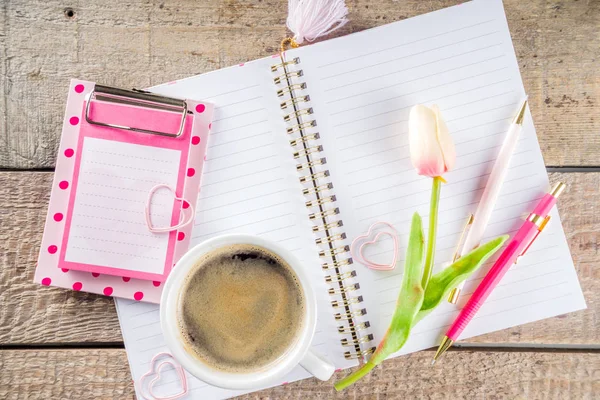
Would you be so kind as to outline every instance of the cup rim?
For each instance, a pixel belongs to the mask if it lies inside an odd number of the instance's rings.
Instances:
[[[301,263],[293,254],[274,242],[254,235],[242,234],[226,234],[209,239],[191,248],[184,254],[171,271],[164,285],[160,306],[160,324],[166,344],[174,358],[181,364],[184,369],[199,379],[209,384],[227,389],[254,389],[277,383],[299,363],[308,351],[315,332],[317,312],[316,307],[316,295],[309,279],[303,269]],[[286,261],[298,278],[305,298],[305,317],[303,327],[295,342],[287,352],[270,365],[261,370],[247,373],[235,373],[217,370],[204,364],[188,352],[184,348],[177,325],[177,313],[179,293],[178,289],[191,269],[202,255],[221,247],[234,244],[249,244],[262,247],[275,253]]]

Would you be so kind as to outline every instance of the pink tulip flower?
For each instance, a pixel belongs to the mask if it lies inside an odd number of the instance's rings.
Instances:
[[[438,106],[434,105],[430,108],[423,105],[414,105],[410,112],[409,121],[409,140],[411,159],[413,165],[419,175],[429,176],[433,178],[440,177],[454,167],[456,156],[455,147],[446,124],[441,116]]]

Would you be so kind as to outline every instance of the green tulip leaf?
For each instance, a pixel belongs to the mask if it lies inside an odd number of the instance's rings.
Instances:
[[[390,355],[400,349],[408,339],[413,321],[420,309],[424,298],[424,291],[421,284],[424,262],[424,241],[421,218],[418,213],[414,213],[412,219],[409,240],[405,260],[405,270],[395,311],[390,325],[385,336],[368,362],[360,369],[335,384],[335,388],[339,391],[352,384],[361,378]]]
[[[421,309],[413,321],[414,326],[435,309],[443,300],[447,298],[452,289],[456,287],[470,276],[474,272],[502,246],[509,236],[505,235],[494,239],[481,246],[478,247],[443,270],[432,276],[425,291],[424,300]]]
[[[409,336],[412,325],[412,322],[421,308],[424,300],[424,291],[421,285],[421,280],[423,275],[424,257],[424,240],[422,228],[422,220],[418,213],[413,214],[409,239],[405,261],[405,271],[402,280],[401,289],[399,293],[395,311],[392,317],[391,323],[383,339],[372,356],[370,360],[376,365],[393,353],[399,350],[404,344]]]

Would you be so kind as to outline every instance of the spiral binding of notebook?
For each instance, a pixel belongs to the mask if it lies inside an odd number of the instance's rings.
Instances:
[[[321,156],[324,147],[319,144],[319,135],[316,121],[312,116],[314,111],[311,105],[306,82],[302,82],[303,70],[299,67],[300,58],[287,61],[281,59],[280,63],[271,66],[278,95],[281,99],[280,107],[284,113],[283,119],[288,124],[287,131],[293,151],[293,158],[298,161],[297,168],[299,172],[307,207],[310,211],[308,216],[313,224],[312,229],[316,236],[315,240],[320,249],[319,255],[324,261],[321,266],[327,273],[325,280],[329,286],[328,293],[332,297],[331,304],[334,309],[339,310],[334,317],[339,323],[338,332],[344,336],[341,340],[342,346],[351,348],[343,354],[347,359],[362,358],[374,352],[375,348],[369,345],[374,336],[367,332],[371,325],[366,318],[367,310],[361,307],[364,298],[360,295],[360,285],[356,281],[357,273],[354,269],[349,246],[343,243],[347,236],[342,230],[343,222],[339,217],[340,210],[336,205],[336,197],[333,193],[334,186],[330,181],[326,158]]]

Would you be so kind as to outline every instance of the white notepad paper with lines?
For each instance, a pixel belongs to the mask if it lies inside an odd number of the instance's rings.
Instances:
[[[368,352],[382,339],[394,309],[402,276],[403,256],[412,212],[419,211],[427,227],[430,181],[417,175],[410,162],[407,133],[409,109],[415,104],[439,104],[457,147],[457,167],[445,176],[449,183],[443,187],[438,232],[436,269],[450,259],[467,215],[475,210],[507,128],[525,94],[501,0],[471,2],[344,37],[284,52],[283,58],[267,58],[154,88],[163,95],[204,98],[216,106],[191,245],[229,231],[257,234],[279,242],[300,257],[315,280],[320,311],[315,347],[342,369],[359,364],[355,356]],[[461,337],[465,338],[585,308],[585,304],[557,211],[552,212],[553,222],[516,266],[512,267]],[[529,112],[499,198],[486,231],[486,239],[517,231],[523,218],[550,186]],[[152,355],[164,348],[158,322],[157,307],[119,300],[119,314],[134,380],[144,372]],[[400,257],[395,271],[374,271],[352,261],[346,246],[377,220],[392,223],[400,233]],[[443,304],[416,327],[401,354],[436,346],[444,332],[491,265],[492,260],[470,278],[457,305]],[[194,380],[189,398],[227,398],[241,393],[213,388]],[[389,244],[384,241],[366,250],[368,256],[381,262],[391,259]],[[309,375],[299,367],[286,381],[304,378]],[[163,390],[177,391],[167,383]]]

